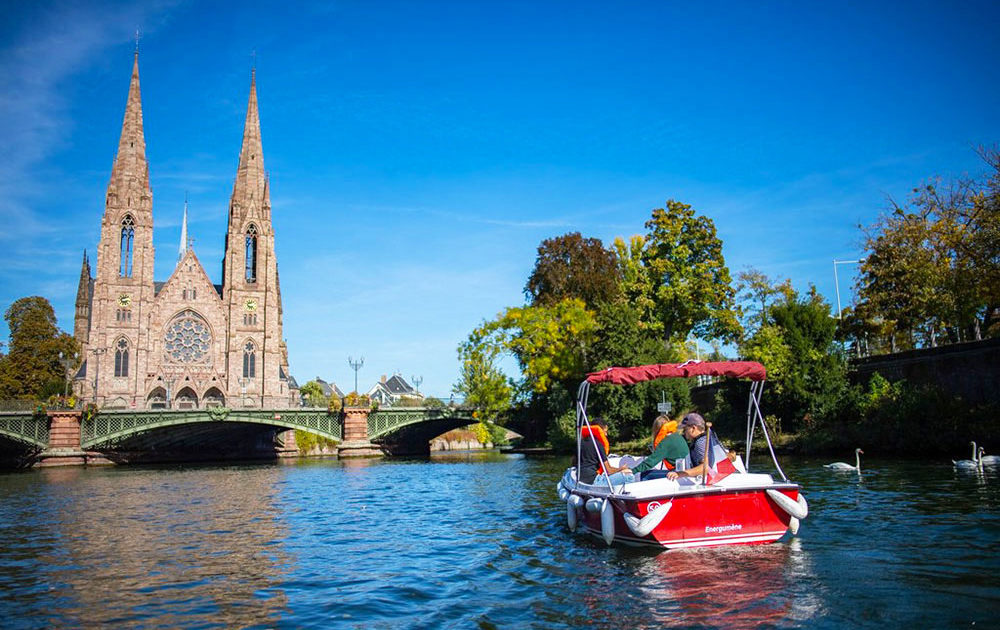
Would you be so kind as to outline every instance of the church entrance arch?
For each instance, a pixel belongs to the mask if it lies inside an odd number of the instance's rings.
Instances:
[[[149,409],[162,409],[166,408],[166,392],[164,388],[160,387],[156,387],[148,394],[146,401],[146,407]]]
[[[221,407],[225,406],[225,398],[222,392],[217,387],[213,387],[206,391],[203,397],[203,406],[206,408],[217,407]]]
[[[194,409],[198,408],[198,395],[189,387],[184,387],[177,395],[175,408],[180,409]]]

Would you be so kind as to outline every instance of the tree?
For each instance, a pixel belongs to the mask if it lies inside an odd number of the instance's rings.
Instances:
[[[601,303],[615,300],[620,294],[619,272],[614,253],[604,248],[603,243],[597,238],[583,238],[578,231],[557,237],[544,240],[539,247],[535,266],[525,286],[524,292],[532,305],[550,306],[568,298],[578,298],[591,308]]]
[[[790,280],[786,280],[782,283],[775,283],[764,273],[751,267],[737,273],[736,297],[739,301],[737,309],[744,336],[751,336],[757,329],[768,324],[768,309],[778,296],[788,297],[793,291]]]
[[[653,335],[661,336],[663,326],[656,314],[656,304],[653,298],[655,291],[655,285],[643,262],[646,238],[641,235],[633,235],[627,244],[622,237],[615,237],[613,245],[621,281],[621,293],[624,300],[635,308],[638,315],[638,327]]]
[[[908,202],[902,205],[890,200],[890,209],[865,230],[865,256],[856,286],[859,297],[856,313],[861,319],[880,320],[878,327],[884,328],[892,350],[900,342],[909,348],[919,341],[931,346],[937,345],[939,334],[953,341],[980,338],[1000,306],[1000,204],[1000,154],[994,149],[981,149],[980,154],[991,170],[984,180],[962,178],[946,183],[935,180],[916,188]]]
[[[597,314],[598,328],[592,350],[593,363],[588,372],[614,366],[627,366],[669,362],[677,358],[659,339],[641,327],[639,309],[630,303],[623,301],[602,305]],[[597,386],[592,389],[590,399],[590,413],[605,418],[614,436],[627,440],[646,435],[663,392],[677,411],[691,405],[687,381],[676,379],[663,381],[647,382],[625,387]]]
[[[596,327],[594,315],[579,298],[567,298],[551,306],[510,307],[495,320],[475,329],[466,343],[470,350],[481,347],[486,359],[506,352],[516,356],[523,374],[522,392],[546,393],[554,383],[570,383],[581,379],[588,363],[588,352]]]
[[[327,397],[323,393],[322,388],[316,380],[311,380],[300,387],[300,394],[305,400],[309,407],[327,407],[329,402]]]
[[[803,297],[793,290],[768,308],[768,322],[740,345],[740,354],[747,359],[761,362],[768,371],[768,386],[765,391],[766,408],[794,429],[804,420],[811,417],[821,417],[835,407],[839,398],[847,385],[845,360],[834,343],[837,324],[831,313],[830,307],[811,285],[809,292]]]
[[[459,347],[459,358],[462,364],[460,379],[453,387],[454,393],[464,396],[465,404],[476,408],[477,417],[484,421],[499,423],[503,415],[511,407],[513,390],[507,378],[496,365],[502,351],[501,347],[467,341]]]
[[[689,205],[668,199],[665,208],[653,209],[652,218],[645,224],[648,231],[642,256],[642,262],[654,291],[652,297],[657,317],[662,325],[664,338],[669,341],[683,341],[690,333],[705,339],[736,340],[740,335],[740,327],[734,308],[734,293],[729,272],[722,253],[722,241],[717,237],[714,224],[709,218],[696,215]]]
[[[4,312],[10,333],[10,341],[7,354],[0,359],[0,399],[43,399],[53,394],[61,394],[65,387],[67,375],[59,357],[60,351],[65,356],[73,356],[79,352],[79,346],[73,337],[58,330],[55,313],[48,301],[43,297],[34,296],[18,299]]]

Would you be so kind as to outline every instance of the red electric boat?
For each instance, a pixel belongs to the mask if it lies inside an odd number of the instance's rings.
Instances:
[[[646,471],[645,479],[614,485],[602,475],[591,484],[579,482],[575,466],[568,469],[556,487],[560,498],[566,502],[568,527],[574,531],[580,524],[591,534],[602,537],[609,545],[616,543],[660,546],[667,549],[707,546],[768,543],[776,541],[788,531],[797,533],[800,520],[808,515],[808,506],[797,484],[789,482],[777,461],[759,406],[766,370],[757,362],[692,362],[611,368],[590,374],[580,386],[576,404],[577,462],[585,439],[596,444],[586,410],[590,387],[597,384],[628,385],[656,379],[714,376],[751,380],[747,412],[746,465],[738,457],[733,467],[718,448],[708,449],[709,471],[703,476],[673,480]],[[759,425],[780,481],[768,474],[749,472],[750,446]],[[609,456],[610,463],[617,467],[622,461],[622,457]]]

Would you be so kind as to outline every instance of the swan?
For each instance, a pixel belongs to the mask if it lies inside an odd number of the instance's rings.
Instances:
[[[953,466],[960,469],[970,470],[971,469],[981,469],[983,464],[983,454],[986,450],[979,446],[973,453],[973,460],[965,460],[953,461]]]
[[[863,449],[857,448],[855,449],[856,461],[855,467],[843,462],[837,462],[824,465],[824,468],[840,471],[855,471],[860,472],[860,454],[864,453]]]
[[[979,460],[982,465],[992,466],[996,466],[1000,465],[1000,456],[993,455],[985,456],[981,453],[985,453],[984,449],[980,448],[981,452],[979,456]]]

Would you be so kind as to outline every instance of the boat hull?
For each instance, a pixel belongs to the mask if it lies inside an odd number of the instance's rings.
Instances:
[[[778,540],[788,531],[791,516],[767,496],[766,488],[742,488],[722,490],[717,489],[641,499],[593,494],[573,490],[583,498],[583,503],[592,498],[608,499],[614,507],[614,542],[637,545],[649,545],[672,549],[709,546],[771,543]],[[645,536],[637,536],[624,520],[623,512],[642,520],[651,510],[670,502],[669,510],[663,520]],[[579,521],[586,531],[599,537],[603,536],[601,513],[581,508],[578,512]],[[798,488],[795,484],[776,485],[769,488],[780,491],[794,501],[798,499]]]

